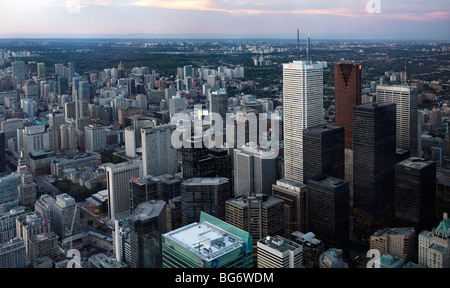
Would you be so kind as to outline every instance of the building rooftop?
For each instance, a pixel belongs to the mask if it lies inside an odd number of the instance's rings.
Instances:
[[[422,158],[413,157],[402,161],[399,163],[398,164],[408,168],[420,169],[434,163],[434,161],[428,161],[423,158]]]
[[[239,249],[244,246],[243,240],[237,236],[229,233],[207,222],[202,222],[198,223],[193,223],[165,234],[162,236],[176,243],[187,250],[196,255],[200,258],[207,261],[211,261],[237,249]]]
[[[183,181],[183,185],[189,185],[187,186],[193,185],[191,186],[202,185],[219,185],[224,184],[229,182],[230,181],[226,178],[222,177],[213,177],[209,178],[193,178],[187,179]]]
[[[404,236],[413,235],[415,234],[415,232],[414,228],[410,227],[399,227],[394,228],[387,228],[376,231],[372,236],[373,237],[378,237],[395,236],[400,235]]]
[[[154,217],[158,217],[165,206],[165,201],[159,200],[150,200],[152,201],[145,202],[138,205],[131,215],[129,219],[129,220],[134,221],[143,221],[154,218]]]
[[[282,253],[288,251],[292,251],[297,250],[302,248],[302,246],[294,242],[284,238],[277,235],[272,237],[268,236],[265,238],[258,240],[257,243],[258,247],[261,244]]]

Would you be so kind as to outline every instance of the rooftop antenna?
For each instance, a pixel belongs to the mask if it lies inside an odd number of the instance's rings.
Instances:
[[[300,60],[300,42],[299,37],[300,39],[299,34],[299,29],[297,29],[297,59]]]
[[[310,35],[308,31],[307,47],[307,60],[309,63],[310,59]]]

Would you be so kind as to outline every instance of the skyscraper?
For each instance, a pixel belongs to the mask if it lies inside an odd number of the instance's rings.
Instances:
[[[41,63],[37,63],[37,76],[40,78],[45,78],[46,76],[46,72],[45,63],[39,62]]]
[[[61,239],[81,233],[80,222],[80,209],[74,198],[69,195],[65,193],[63,194],[57,195],[55,201],[52,206],[52,226],[55,232],[59,237]]]
[[[264,149],[247,147],[242,149],[234,149],[234,192],[235,196],[249,195],[255,193],[262,193],[270,196],[272,187],[271,185],[276,183],[276,159],[272,157],[271,152]]]
[[[106,131],[104,127],[100,126],[94,127],[96,126],[89,125],[91,126],[87,126],[84,128],[85,134],[85,148],[87,152],[100,151],[106,149],[107,142],[106,135]]]
[[[378,103],[374,102],[360,105],[354,107],[353,123],[353,187],[354,199],[353,203],[354,219],[354,232],[357,238],[368,239],[375,231],[388,227],[393,224],[394,214],[395,165],[396,155],[395,139],[396,135],[395,114],[396,116],[396,104],[392,103]]]
[[[324,175],[335,177],[340,179],[344,179],[344,164],[345,160],[344,155],[344,127],[326,126],[319,126],[303,130],[303,144],[304,178],[305,184],[310,179]]]
[[[347,250],[347,244],[349,237],[349,187],[348,182],[332,177],[324,176],[307,180],[308,189],[307,196],[307,229],[312,232],[325,243],[328,248],[337,247],[343,250]]]
[[[143,171],[144,175],[157,175],[170,174],[174,175],[177,171],[177,150],[172,146],[171,139],[172,134],[176,127],[175,125],[164,125],[151,128],[142,128],[141,131],[142,147]]]
[[[158,178],[148,175],[140,178],[131,178],[129,183],[130,185],[130,192],[131,210],[134,211],[139,204],[153,200],[156,200],[160,198],[160,184],[159,186],[160,181]]]
[[[361,65],[352,63],[334,63],[335,77],[335,125],[338,126],[344,127],[345,131],[345,147],[351,149],[353,148],[353,107],[361,104]]]
[[[283,64],[283,100],[284,122],[284,160],[285,178],[303,183],[303,130],[312,127],[323,124],[323,68],[322,64],[314,64],[304,61],[295,61],[288,64]]]
[[[418,135],[418,96],[417,91],[415,88],[407,86],[384,86],[378,85],[376,92],[376,98],[378,102],[388,102],[397,104],[396,125],[396,147],[399,148],[409,150],[412,157],[418,157],[418,143],[420,140],[421,135]]]
[[[428,230],[432,229],[434,223],[436,208],[436,162],[432,161],[427,161],[421,158],[410,158],[395,165],[395,213],[396,227],[414,227],[417,231]]]
[[[11,63],[12,70],[12,74],[14,86],[26,80],[27,76],[26,66],[24,62],[22,61],[15,61]]]
[[[18,198],[18,179],[21,175],[18,173],[14,173],[0,178],[0,214],[6,213],[19,205]]]
[[[232,197],[230,181],[228,179],[219,177],[214,178],[193,178],[184,180],[181,184],[182,216],[182,224],[187,225],[194,222],[198,222],[201,212],[204,212],[212,216],[225,221],[225,202]]]
[[[142,161],[137,160],[122,163],[114,165],[110,163],[106,164],[106,175],[108,194],[108,216],[112,221],[117,220],[122,220],[129,216],[131,212],[129,181],[133,178],[137,178],[142,177]]]
[[[306,203],[307,185],[294,181],[285,179],[281,179],[276,182],[277,183],[272,185],[272,196],[277,198],[283,200],[284,210],[284,238],[290,238],[292,233],[296,231],[300,231],[306,233]]]
[[[162,254],[161,235],[166,232],[165,207],[165,202],[161,200],[153,200],[148,202],[144,202],[138,205],[131,216],[128,219],[128,224],[130,228],[130,237],[131,259],[130,268],[162,268]]]
[[[4,132],[0,130],[0,175],[6,171],[6,146],[7,148],[6,136],[5,132]]]
[[[222,117],[224,125],[226,118],[226,114],[228,110],[228,95],[225,90],[218,90],[220,91],[215,91],[211,92],[210,101],[210,112],[213,113],[217,113]]]

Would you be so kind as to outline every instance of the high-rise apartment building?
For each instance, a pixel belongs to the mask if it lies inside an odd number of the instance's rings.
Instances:
[[[361,94],[362,89],[361,84],[361,65],[353,63],[335,63],[334,66],[335,73],[334,77],[335,81],[335,125],[338,126],[344,127],[345,131],[345,148],[353,149],[353,107],[362,103]]]
[[[85,134],[85,150],[88,152],[100,151],[106,149],[107,140],[106,137],[106,131],[104,127],[100,126],[95,126],[89,125],[91,126],[87,126],[84,128]]]
[[[174,175],[177,171],[177,150],[172,146],[171,139],[172,133],[176,130],[176,125],[164,125],[151,128],[141,128],[142,149],[143,169],[143,175],[157,175],[170,174]]]
[[[268,236],[264,238],[257,241],[257,250],[258,258],[257,262],[258,268],[302,268],[303,264],[302,257],[303,251],[303,247],[297,243],[284,238],[277,235],[272,237]]]
[[[131,264],[130,262],[132,268],[162,268],[162,256],[161,235],[166,232],[165,207],[166,203],[161,200],[152,200],[150,201],[139,204],[128,219],[128,224],[130,228]]]
[[[115,164],[109,163],[105,165],[108,194],[108,216],[112,221],[117,220],[122,220],[129,216],[131,212],[130,194],[129,183],[132,178],[139,178],[143,176],[142,169],[142,161],[138,160]]]
[[[283,102],[284,124],[284,162],[285,178],[303,183],[304,164],[303,157],[303,130],[312,127],[323,124],[323,68],[322,64],[312,64],[312,62],[300,61],[294,61],[293,63],[283,64]]]
[[[292,180],[284,179],[276,180],[276,184],[272,184],[272,196],[277,198],[283,200],[284,210],[284,237],[289,239],[291,234],[296,231],[302,231],[306,233],[306,203],[307,185]]]
[[[435,221],[436,205],[436,162],[432,161],[427,161],[421,158],[410,158],[395,165],[395,217],[396,227],[414,227],[416,231],[429,230],[433,227]]]
[[[392,103],[378,103],[374,102],[355,106],[353,118],[354,122],[353,129],[353,211],[354,233],[357,238],[364,239],[368,239],[376,231],[392,225],[394,218],[394,200],[396,148],[395,142],[396,138],[396,104]]]
[[[418,99],[417,88],[406,86],[384,86],[378,85],[376,92],[376,98],[378,102],[385,102],[394,103],[397,105],[396,116],[396,147],[408,150],[411,152],[411,156],[416,157],[418,156],[418,143],[420,140],[421,135],[418,135]]]
[[[324,175],[335,177],[343,180],[345,176],[344,169],[345,164],[344,141],[344,127],[326,126],[319,126],[313,128],[305,129],[303,132],[303,150],[304,172],[303,180],[305,184],[310,179]]]

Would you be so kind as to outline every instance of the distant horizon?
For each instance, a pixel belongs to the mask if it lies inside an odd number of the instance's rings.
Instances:
[[[144,34],[140,33],[122,34],[97,34],[93,35],[89,34],[79,35],[74,34],[60,35],[44,35],[40,36],[32,35],[0,35],[0,40],[76,40],[81,39],[94,40],[98,39],[99,40],[272,40],[297,41],[296,31],[290,35],[285,34],[273,35],[257,35],[235,34],[215,34],[211,35],[191,34]],[[311,41],[386,41],[390,42],[394,41],[409,42],[443,42],[450,43],[450,38],[447,39],[443,38],[404,38],[388,37],[372,38],[368,37],[364,38],[358,37],[347,37],[343,36],[339,37],[331,37],[316,35],[310,35]],[[308,37],[303,34],[300,38],[300,41],[304,41]]]
[[[225,38],[254,39],[295,39],[298,28],[303,39],[310,33],[312,39],[324,39],[351,40],[355,39],[374,40],[389,40],[450,41],[450,2],[446,0],[341,0],[306,1],[283,0],[167,0],[163,1],[151,0],[15,0],[2,3],[2,21],[11,24],[0,26],[0,38],[149,38],[196,38],[221,39]]]

